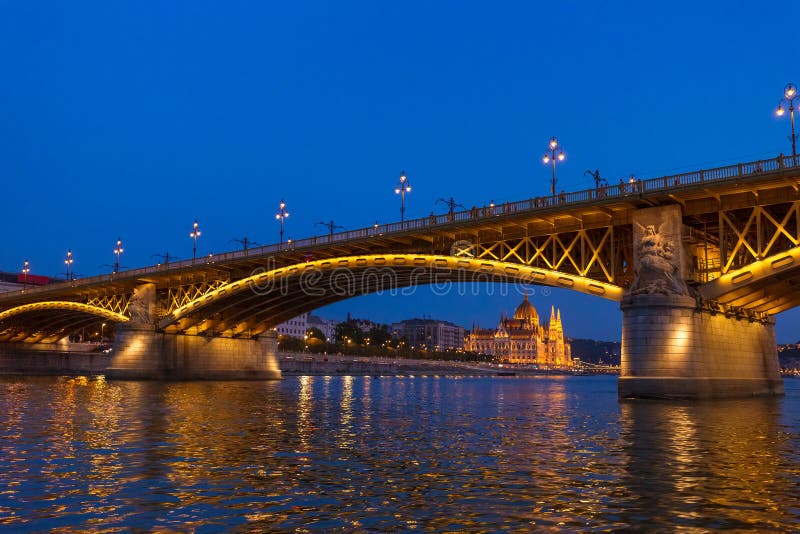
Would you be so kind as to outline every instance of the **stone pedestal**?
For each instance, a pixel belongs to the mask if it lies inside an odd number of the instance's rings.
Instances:
[[[243,380],[280,379],[281,375],[276,354],[277,350],[277,338],[275,333],[264,334],[257,339],[241,339],[165,334],[156,331],[154,326],[126,324],[117,327],[110,363],[106,373],[107,377],[117,379],[194,380]]]
[[[619,383],[619,397],[624,398],[646,398],[703,399],[740,397],[764,395],[782,395],[784,390],[779,371],[773,322],[764,323],[698,310],[695,299],[686,296],[650,294],[629,296],[622,303],[623,320],[621,373]]]

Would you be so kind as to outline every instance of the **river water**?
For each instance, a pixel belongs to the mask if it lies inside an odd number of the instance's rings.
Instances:
[[[101,378],[0,378],[0,529],[19,531],[108,531],[133,529],[207,532],[236,531],[408,531],[597,531],[631,529],[651,531],[741,529],[787,531],[800,529],[800,379],[786,380],[786,398],[695,403],[617,402],[615,377],[338,377],[288,377],[282,381],[169,383],[106,381]]]

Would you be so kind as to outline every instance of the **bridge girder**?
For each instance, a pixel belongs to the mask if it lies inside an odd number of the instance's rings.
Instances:
[[[728,272],[713,281],[698,286],[698,290],[703,299],[719,302],[727,306],[742,307],[772,315],[800,304],[800,246],[775,254]]]
[[[43,301],[16,306],[0,313],[0,342],[48,342],[55,341],[72,332],[104,320],[112,322],[126,322],[130,319],[122,314],[100,307],[84,303],[68,301]]]
[[[545,271],[558,271],[567,277],[587,278],[617,287],[627,287],[632,280],[633,250],[630,223],[633,212],[646,206],[678,203],[683,207],[684,223],[693,229],[689,238],[698,267],[694,274],[696,282],[703,283],[739,271],[800,246],[800,157],[782,157],[571,193],[488,206],[449,214],[308,238],[299,241],[131,270],[0,295],[0,310],[37,301],[77,301],[126,316],[130,294],[140,283],[155,283],[159,299],[156,315],[169,314],[237,280],[250,278],[256,269],[288,268],[305,260],[323,261],[364,254],[389,257],[397,255],[451,255],[471,261],[493,261]],[[796,304],[793,297],[779,294],[797,291],[795,275],[788,271],[769,280],[737,283],[724,297],[733,305],[774,312]],[[266,310],[258,300],[222,309],[223,318],[185,317],[186,328],[243,333],[245,328],[262,328],[268,316],[285,312],[280,308]],[[286,313],[305,309],[303,302],[287,306]],[[10,327],[4,336],[26,335]],[[468,240],[468,245],[452,250],[459,240]],[[49,312],[36,318],[48,322]]]
[[[162,330],[195,334],[242,335],[247,329],[262,331],[299,314],[339,300],[383,290],[393,290],[420,285],[489,281],[500,282],[516,282],[566,288],[616,301],[622,300],[622,287],[569,273],[483,258],[413,254],[386,254],[380,255],[354,256],[313,261],[263,272],[216,288],[165,316],[157,325]]]

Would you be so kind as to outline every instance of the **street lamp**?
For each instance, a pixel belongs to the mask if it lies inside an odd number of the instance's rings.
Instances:
[[[551,191],[551,195],[556,195],[556,161],[564,161],[565,156],[559,145],[556,137],[552,137],[548,146],[548,150],[543,157],[543,163],[552,165]]]
[[[410,183],[407,179],[404,169],[401,173],[398,184],[395,189],[395,193],[401,195],[401,228],[404,227],[404,214],[405,210],[404,203],[404,197],[407,192],[411,192],[411,188]]]
[[[279,244],[283,244],[284,226],[284,222],[287,217],[288,219],[289,213],[286,207],[286,203],[284,199],[281,199],[278,210],[276,213],[276,218],[280,223],[280,237]]]
[[[65,260],[67,278],[70,282],[72,279],[72,270],[71,266],[74,261],[72,254],[71,249],[68,249],[68,251]]]
[[[199,228],[199,224],[196,219],[193,224],[193,228],[189,235],[193,240],[193,264],[196,260],[197,244],[197,239],[201,234]]]
[[[106,327],[106,323],[102,323],[101,326],[101,336],[100,341],[101,345],[103,343],[104,335],[104,328]]]
[[[29,261],[26,259],[24,263],[22,271],[23,275],[23,291],[26,290],[28,275],[28,274],[30,270],[29,265]]]
[[[118,273],[119,269],[120,259],[120,255],[125,251],[122,247],[122,243],[119,237],[116,243],[116,247],[113,252],[116,256],[116,259],[114,267],[114,274]]]
[[[796,157],[796,138],[794,122],[794,102],[798,97],[798,92],[797,87],[793,84],[790,83],[785,86],[784,92],[784,96],[779,103],[776,113],[779,117],[784,115],[785,111],[783,107],[784,103],[788,104],[791,124],[791,133],[792,155]]]

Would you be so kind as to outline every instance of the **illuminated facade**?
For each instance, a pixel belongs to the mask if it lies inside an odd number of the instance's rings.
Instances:
[[[290,336],[299,339],[303,339],[309,328],[308,319],[309,313],[308,312],[300,314],[300,315],[277,325],[275,329],[279,335],[286,336]]]
[[[536,308],[528,301],[527,294],[514,313],[513,318],[501,318],[497,329],[482,329],[474,326],[465,340],[465,350],[491,355],[495,361],[506,363],[534,365],[545,368],[566,368],[572,366],[571,347],[564,334],[560,312],[551,307],[551,316],[548,326],[541,326]]]

